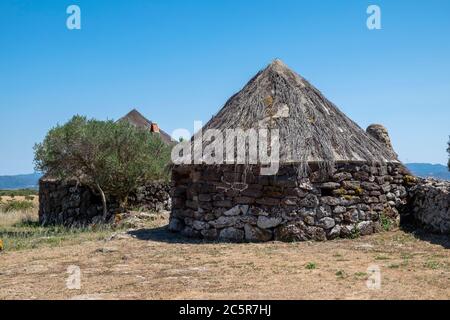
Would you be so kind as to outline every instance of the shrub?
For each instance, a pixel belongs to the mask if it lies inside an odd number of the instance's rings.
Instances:
[[[390,231],[392,228],[392,222],[390,218],[388,217],[383,213],[380,215],[380,219],[381,225],[384,231]]]
[[[311,270],[316,269],[317,266],[315,262],[310,262],[306,264],[305,267],[306,269]]]

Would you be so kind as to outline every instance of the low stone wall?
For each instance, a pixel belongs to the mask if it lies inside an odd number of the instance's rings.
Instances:
[[[431,179],[423,179],[416,185],[409,190],[408,210],[413,219],[414,222],[425,229],[432,232],[446,234],[450,234],[450,182]]]
[[[84,186],[78,184],[74,181],[63,181],[51,179],[41,179],[39,190],[39,219],[41,224],[46,225],[58,224],[68,226],[83,226],[103,222],[103,211],[101,198],[90,189]],[[170,184],[163,182],[153,182],[139,188],[129,196],[128,202],[129,206],[135,208],[141,208],[145,210],[152,211],[171,210]],[[105,222],[110,222],[119,210],[117,202],[113,199],[108,199],[108,208],[109,212]]]
[[[310,164],[311,172],[307,178],[300,178],[294,166],[287,165],[280,168],[277,176],[260,176],[258,167],[197,165],[191,166],[175,166],[172,175],[172,209],[169,229],[189,237],[197,237],[216,240],[235,241],[260,241],[279,240],[284,241],[321,240],[370,234],[382,230],[383,221],[394,224],[399,222],[399,210],[405,203],[409,173],[402,165],[393,163],[385,165],[354,163],[352,164],[336,164],[335,171],[330,175],[324,176],[316,165]]]

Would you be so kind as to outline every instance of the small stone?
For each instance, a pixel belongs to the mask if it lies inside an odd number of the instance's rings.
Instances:
[[[314,190],[314,188],[310,181],[308,180],[303,180],[299,182],[298,187],[301,189],[305,190],[310,191]]]
[[[189,238],[194,238],[198,237],[198,231],[196,231],[192,228],[188,226],[186,226],[181,232],[182,235]]]
[[[320,188],[325,189],[336,189],[340,187],[340,184],[336,182],[328,182],[321,184]]]
[[[307,191],[303,190],[299,188],[286,188],[285,190],[285,194],[288,196],[292,196],[300,198],[303,198],[308,194]]]
[[[289,206],[295,206],[297,203],[298,198],[294,197],[287,197],[285,198],[280,202],[284,205]]]
[[[333,180],[337,182],[341,182],[345,180],[349,180],[352,179],[352,175],[350,173],[344,172],[340,172],[342,173],[337,173],[333,175]]]
[[[307,227],[307,235],[309,239],[316,241],[325,241],[326,239],[326,233],[324,229],[320,227]]]
[[[344,225],[346,226],[341,226],[341,230],[340,237],[345,238],[351,237],[354,231],[355,227],[354,225]]]
[[[219,235],[219,239],[222,240],[230,241],[235,242],[239,242],[243,240],[245,235],[243,230],[237,229],[233,227],[229,227],[220,231]]]
[[[390,192],[386,194],[386,195],[387,200],[391,200],[390,201],[397,199],[396,198],[395,194],[394,194]]]
[[[328,235],[328,239],[333,240],[331,239],[335,239],[339,237],[341,232],[341,227],[339,225],[335,225],[329,232]]]
[[[373,182],[362,182],[360,186],[366,190],[372,191],[379,190],[381,189],[379,185]]]
[[[359,210],[355,209],[353,209],[347,212],[343,215],[344,219],[344,221],[354,223],[358,221],[359,219]]]
[[[359,189],[361,186],[360,182],[358,181],[343,181],[342,183],[342,187],[346,189],[350,189],[355,190]]]
[[[217,229],[209,229],[205,230],[202,230],[201,233],[204,238],[208,240],[215,240],[217,238],[218,232],[217,234]]]
[[[325,229],[330,229],[334,227],[335,226],[335,222],[333,218],[327,217],[326,217],[319,220],[318,225],[319,226]]]
[[[320,219],[324,217],[328,217],[331,216],[331,210],[330,206],[324,205],[323,206],[319,206],[316,210],[316,215],[318,219]]]
[[[299,205],[303,207],[312,208],[317,207],[319,203],[318,197],[312,194],[308,194],[306,197],[301,200],[300,199]]]
[[[240,205],[240,209],[242,214],[245,215],[249,212],[249,205]]]
[[[241,214],[242,213],[241,208],[239,205],[237,205],[232,208],[224,212],[224,215],[229,216],[236,216]]]
[[[321,203],[323,203],[332,206],[336,206],[340,204],[340,199],[333,197],[326,196],[321,198]]]
[[[206,229],[210,226],[209,225],[208,223],[203,221],[195,220],[192,225],[193,229],[197,230],[201,230]]]
[[[264,242],[269,241],[271,240],[273,235],[271,231],[269,230],[263,229],[253,226],[249,224],[245,224],[244,227],[245,235],[245,239],[251,242]]]
[[[358,223],[356,227],[359,232],[359,234],[363,236],[372,234],[374,230],[373,223],[372,221],[365,221]]]
[[[342,206],[337,206],[333,209],[333,213],[337,214],[341,214],[346,212],[347,211],[346,207]]]
[[[258,216],[257,226],[263,229],[266,229],[273,228],[277,226],[282,223],[282,218],[276,217]]]
[[[217,219],[209,222],[209,223],[211,226],[218,229],[233,226],[235,226],[238,221],[238,217],[236,216],[221,216]]]
[[[250,197],[236,197],[234,200],[236,204],[253,204],[255,201],[255,199]]]
[[[299,221],[291,222],[287,224],[279,226],[275,230],[274,237],[275,235],[275,240],[280,241],[290,242],[299,241],[307,241],[308,239],[306,232],[306,227],[303,222]]]
[[[303,219],[306,224],[311,226],[315,225],[315,220],[313,216],[305,216],[304,219]]]

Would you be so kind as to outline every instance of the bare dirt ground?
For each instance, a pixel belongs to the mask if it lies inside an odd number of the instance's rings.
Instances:
[[[414,234],[398,230],[352,240],[341,240],[326,242],[243,244],[228,244],[191,241],[167,232],[164,227],[168,219],[162,219],[150,227],[117,234],[110,239],[100,240],[96,239],[56,246],[0,253],[0,299],[450,299],[450,241],[449,237]],[[71,265],[79,266],[81,271],[81,290],[70,290],[66,287],[67,269]],[[381,273],[381,285],[379,289],[368,289],[366,282],[369,277],[367,270],[370,265],[379,266]]]

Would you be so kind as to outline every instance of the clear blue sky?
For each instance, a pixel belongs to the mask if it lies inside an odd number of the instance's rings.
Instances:
[[[450,129],[450,0],[422,1],[346,1],[192,0],[177,1],[163,0],[87,0],[83,1],[47,0],[1,0],[0,8],[0,175],[33,172],[33,147],[54,124],[64,122],[76,113],[102,119],[111,118],[116,119],[135,107],[170,133],[177,128],[192,129],[194,119],[206,121],[259,70],[275,58],[279,58],[315,85],[346,114],[364,128],[371,123],[383,123],[389,130],[395,147],[402,161],[442,163],[447,162],[446,145]],[[380,5],[382,12],[382,30],[370,31],[366,28],[366,9],[370,3]],[[81,7],[82,29],[70,31],[66,27],[66,9],[72,3]]]

